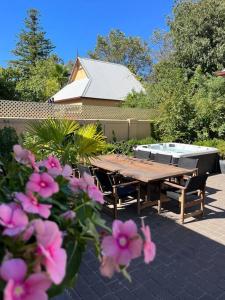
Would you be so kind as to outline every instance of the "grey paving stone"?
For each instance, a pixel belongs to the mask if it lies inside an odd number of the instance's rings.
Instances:
[[[121,300],[131,300],[140,299],[134,296],[136,295],[134,293],[129,291],[128,289],[124,288],[120,290],[115,292],[114,295],[120,299]]]
[[[94,255],[93,248],[88,247],[88,249],[84,256],[77,284],[72,294],[73,300],[115,300],[122,299],[137,300],[152,299],[173,300],[218,299],[225,300],[225,186],[225,176],[221,175],[210,176],[207,182],[208,189],[208,193],[206,201],[206,214],[204,219],[195,221],[194,219],[181,226],[178,222],[177,207],[168,205],[166,210],[162,212],[161,216],[157,215],[153,209],[147,209],[142,212],[146,215],[145,222],[151,227],[152,235],[157,247],[157,256],[154,262],[149,265],[145,265],[142,258],[137,259],[131,263],[129,270],[133,280],[131,284],[119,274],[114,275],[111,280],[101,277],[99,270],[99,263]],[[135,209],[127,207],[126,211],[120,213],[120,218],[123,220],[132,219],[140,225],[140,219],[137,217]],[[58,298],[55,300],[70,300],[64,292],[63,298]],[[113,220],[108,216],[104,215],[109,225]]]

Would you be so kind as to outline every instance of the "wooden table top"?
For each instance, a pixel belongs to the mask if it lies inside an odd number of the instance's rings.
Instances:
[[[91,164],[96,167],[112,172],[117,172],[122,175],[130,177],[138,180],[144,182],[158,181],[166,179],[172,177],[176,177],[192,173],[196,171],[196,169],[191,170],[177,167],[176,166],[157,163],[156,162],[143,160],[122,155],[110,154],[112,155],[101,155],[94,159],[91,159]]]

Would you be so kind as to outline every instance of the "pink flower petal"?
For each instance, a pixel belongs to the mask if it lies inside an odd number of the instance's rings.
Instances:
[[[75,193],[77,193],[79,191],[80,187],[80,180],[77,178],[74,177],[70,179],[69,186],[71,190]]]
[[[73,172],[71,166],[70,166],[66,164],[63,169],[62,172],[62,176],[69,179],[71,177]]]
[[[62,281],[65,275],[66,267],[66,262],[67,258],[66,251],[63,249],[61,248],[54,250],[51,261],[50,259],[46,260],[46,267],[47,271],[50,276],[51,280],[56,284],[60,284]]]
[[[138,237],[133,239],[133,240],[130,241],[129,249],[131,254],[132,259],[136,258],[140,256],[141,256],[142,249],[143,243],[143,242],[139,235]]]
[[[43,204],[39,204],[38,209],[38,214],[44,218],[48,218],[50,216],[51,212],[51,210],[50,210],[52,206],[52,205]]]
[[[26,190],[29,191],[35,192],[39,192],[40,188],[40,185],[37,183],[32,181],[28,181],[26,185]]]
[[[27,215],[20,209],[15,209],[14,214],[13,212],[12,223],[15,224],[17,226],[23,226],[25,227],[28,223],[29,221]]]
[[[115,263],[114,259],[111,257],[103,256],[102,261],[100,267],[100,271],[101,275],[106,277],[111,278],[116,270],[118,269],[116,264]]]
[[[48,197],[52,196],[53,192],[54,193],[51,187],[46,187],[44,188],[39,190],[39,195],[44,198],[48,198]]]
[[[48,300],[48,296],[45,292],[36,290],[35,293],[30,294],[30,293],[22,297],[24,298],[21,300]],[[11,299],[9,300],[14,300],[15,299]],[[8,300],[10,299],[6,299]]]
[[[2,233],[4,235],[11,236],[15,236],[21,233],[25,228],[25,226],[17,226],[19,227],[11,228],[5,228]]]
[[[5,223],[9,223],[11,219],[12,213],[12,209],[10,208],[11,207],[5,204],[1,204],[0,207],[0,224],[4,225]]]
[[[120,265],[127,266],[131,260],[132,259],[132,255],[130,251],[129,252],[129,248],[125,249],[122,250],[124,251],[120,251],[118,256],[116,258],[116,263]]]
[[[156,247],[154,243],[152,242],[146,242],[144,245],[144,260],[146,264],[147,264],[153,261],[155,257],[156,253]]]
[[[115,238],[119,235],[123,228],[123,222],[119,220],[114,220],[113,222],[112,229],[113,235]]]
[[[145,227],[144,220],[141,229],[143,233],[145,238],[144,247],[144,259],[145,263],[149,263],[154,260],[156,253],[156,248],[155,244],[151,241],[151,235],[150,228],[147,224]]]
[[[84,173],[82,177],[83,178],[87,185],[92,186],[94,185],[94,178],[90,175],[85,172]]]
[[[36,232],[37,242],[45,247],[49,247],[47,246],[54,244],[56,248],[57,247],[60,247],[62,244],[62,235],[58,228],[57,224],[51,221],[45,221],[45,222],[41,220],[36,220],[34,223],[34,227]]]
[[[24,298],[21,300],[48,300],[48,296],[44,291],[40,291],[36,290],[35,293],[30,293],[22,297]],[[11,299],[9,300],[13,300],[15,299]]]
[[[41,290],[45,291],[51,286],[51,282],[49,278],[46,274],[42,272],[43,273],[38,273],[30,275],[26,281],[25,283],[27,288],[29,288],[29,291]]]
[[[62,217],[66,220],[72,220],[76,217],[76,213],[74,212],[75,211],[70,210],[66,211],[66,212],[61,214],[60,216]]]
[[[27,272],[27,267],[25,262],[21,259],[11,259],[4,262],[3,263],[0,269],[0,274],[2,278],[6,281],[8,281],[11,279],[15,281],[21,281],[24,279]]]
[[[134,221],[130,220],[129,220],[125,222],[124,222],[121,227],[121,232],[125,234],[126,236],[131,237],[136,236],[137,234],[137,226]]]
[[[92,185],[94,186],[89,186],[87,192],[88,190],[88,196],[93,200],[102,204],[104,204],[104,202],[103,193],[96,187],[98,186]]]
[[[14,289],[14,282],[13,280],[9,280],[4,290],[4,300],[14,300],[15,298],[13,297]]]
[[[117,251],[118,251],[117,245],[115,239],[111,236],[107,236],[103,238],[102,244],[102,248],[104,256],[112,256],[117,255]]]

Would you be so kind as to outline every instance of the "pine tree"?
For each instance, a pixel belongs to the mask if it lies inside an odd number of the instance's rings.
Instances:
[[[12,65],[19,68],[24,76],[29,75],[29,69],[31,66],[35,66],[38,61],[47,59],[52,51],[55,47],[53,45],[50,40],[45,37],[45,33],[39,23],[40,13],[35,9],[29,9],[28,12],[28,16],[25,20],[25,25],[26,29],[23,29],[19,36],[19,41],[17,42],[15,50],[12,51],[14,55],[19,59],[11,61]]]

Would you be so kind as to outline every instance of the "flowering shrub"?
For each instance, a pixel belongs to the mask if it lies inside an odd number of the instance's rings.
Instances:
[[[151,239],[149,226],[142,225],[143,238],[138,232],[136,224],[131,220],[124,222],[117,220],[113,222],[112,232],[106,225],[99,212],[104,201],[102,193],[96,186],[92,177],[86,174],[80,180],[72,175],[72,168],[68,165],[62,166],[58,159],[52,156],[37,163],[33,154],[19,145],[14,145],[14,159],[9,166],[5,176],[0,179],[0,285],[1,299],[8,300],[44,300],[61,293],[65,288],[74,286],[82,256],[88,241],[93,240],[100,263],[100,271],[103,276],[111,277],[116,272],[122,272],[129,277],[126,270],[132,259],[139,257],[143,251],[145,263],[150,263],[155,257],[155,246]],[[99,234],[98,228],[104,230],[104,234]]]

